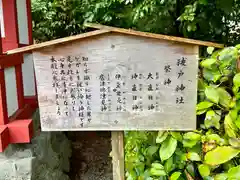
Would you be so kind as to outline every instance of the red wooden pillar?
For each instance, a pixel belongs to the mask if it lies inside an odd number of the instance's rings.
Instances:
[[[6,37],[2,38],[3,50],[5,52],[12,49],[17,48],[19,43],[18,30],[17,13],[17,9],[16,0],[2,0],[3,13],[4,25],[5,36]]]
[[[26,3],[27,10],[28,22],[28,31],[29,41],[29,45],[33,44],[32,28],[32,21],[31,6],[31,0],[26,0],[27,5]]]
[[[20,64],[16,66],[15,66],[16,82],[17,93],[18,97],[17,96],[18,100],[18,108],[20,109],[24,108],[24,93],[23,82],[22,69],[22,65]],[[23,58],[21,55],[19,58]]]
[[[4,73],[4,69],[0,69],[0,152],[8,146],[9,142],[9,133],[8,129],[6,125],[8,122],[7,104],[6,93],[5,80]]]
[[[7,104],[6,93],[5,78],[4,73],[4,69],[0,69],[0,125],[6,125],[8,122]]]

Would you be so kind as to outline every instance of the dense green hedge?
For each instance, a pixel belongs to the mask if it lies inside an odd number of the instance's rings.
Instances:
[[[240,116],[238,115],[240,111],[240,94],[239,90],[240,84],[240,73],[238,73],[240,66],[238,59],[240,54],[240,45],[233,47],[228,47],[221,50],[214,51],[214,48],[208,47],[207,52],[209,57],[200,59],[199,71],[198,94],[198,103],[196,107],[198,118],[198,130],[190,132],[174,132],[162,131],[156,132],[138,131],[125,132],[125,160],[126,176],[128,180],[157,180],[162,179],[179,180],[186,179],[227,180],[240,180],[240,160],[239,156],[240,148]]]

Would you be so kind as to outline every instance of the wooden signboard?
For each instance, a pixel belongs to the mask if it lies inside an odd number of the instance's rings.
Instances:
[[[198,45],[180,43],[164,40],[130,35],[118,33],[107,33],[100,35],[90,37],[62,45],[58,45],[33,51],[33,55],[36,73],[38,96],[41,119],[41,126],[43,131],[100,130],[156,130],[163,129],[190,130],[196,128],[196,117],[195,108],[197,96],[198,47]]]
[[[32,51],[33,55],[36,75],[38,96],[41,120],[41,127],[43,131],[72,131],[103,130],[112,131],[112,146],[113,180],[124,180],[124,140],[123,130],[192,130],[196,128],[196,114],[195,110],[197,98],[198,46],[210,46],[220,48],[224,45],[214,43],[169,36],[161,35],[105,26],[97,24],[89,24],[86,26],[101,29],[95,31],[24,47],[8,51],[7,54],[11,54],[22,53]]]

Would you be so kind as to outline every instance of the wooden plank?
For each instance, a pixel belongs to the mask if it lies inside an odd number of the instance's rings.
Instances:
[[[135,31],[135,30],[119,28],[107,26],[99,24],[89,23],[85,23],[87,24],[83,24],[87,27],[95,28],[98,29],[107,30],[120,33],[128,34],[145,37],[159,39],[173,41],[184,43],[192,44],[196,45],[205,46],[209,46],[219,48],[223,48],[224,46],[225,45],[211,42],[197,40],[185,38],[170,36],[158,34],[149,33],[145,32]]]
[[[10,142],[9,141],[9,130],[7,126],[5,125],[0,125],[0,153],[4,151],[6,149]]]
[[[0,69],[2,69],[12,67],[17,65],[21,65],[23,63],[23,59],[21,55],[22,54],[16,54],[12,55],[1,55],[0,58]]]
[[[36,71],[39,104],[41,119],[41,126],[43,131],[75,131],[116,130],[114,131],[131,130],[192,130],[196,128],[196,119],[197,87],[198,57],[198,46],[193,46],[189,44],[179,43],[175,43],[164,40],[159,40],[120,34],[116,33],[111,33],[77,42],[63,45],[50,49],[39,50],[33,53],[34,64]]]
[[[4,125],[8,123],[8,115],[7,104],[6,87],[5,76],[4,69],[0,69],[0,125]]]
[[[74,40],[78,40],[84,38],[98,35],[103,34],[109,32],[116,32],[124,34],[126,34],[151,38],[163,40],[173,41],[177,42],[190,44],[204,46],[210,46],[218,48],[222,48],[225,46],[222,44],[215,43],[203,41],[190,39],[178,37],[150,33],[137,31],[128,29],[119,28],[106,26],[98,24],[96,24],[86,23],[85,26],[100,29],[95,31],[85,33],[74,36],[67,37],[41,43],[15,49],[7,51],[6,54],[13,54],[26,52],[46,47],[58,44],[69,42]]]
[[[124,162],[124,132],[120,131],[113,131],[111,132],[112,136],[112,154],[113,172],[113,180],[123,180],[125,179]]]
[[[17,95],[18,105],[18,109],[19,109],[23,108],[25,104],[24,101],[24,91],[23,82],[22,69],[22,65],[19,65],[15,66],[16,82]]]
[[[81,34],[64,38],[62,38],[45,42],[28,46],[23,47],[14,49],[12,50],[7,51],[7,54],[13,54],[26,52],[30,51],[35,50],[46,47],[58,44],[60,44],[73,41],[75,40],[79,40],[85,38],[102,34],[109,32],[109,30],[96,30],[98,31],[94,31]]]
[[[33,120],[31,119],[20,119],[22,120],[18,120],[12,121],[9,123],[7,125],[9,132],[9,141],[11,144],[20,143],[27,143],[31,142],[31,139],[33,135]]]

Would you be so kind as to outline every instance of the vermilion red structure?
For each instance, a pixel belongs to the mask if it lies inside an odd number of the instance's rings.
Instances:
[[[33,134],[33,124],[31,118],[32,115],[36,109],[38,104],[37,101],[37,95],[31,96],[24,96],[24,87],[22,67],[24,60],[23,54],[13,55],[3,55],[6,51],[25,46],[29,45],[33,43],[32,34],[31,6],[31,0],[1,0],[1,9],[2,13],[0,16],[3,16],[4,35],[5,36],[1,35],[0,49],[0,152],[3,152],[8,145],[12,143],[29,143]],[[9,115],[8,111],[7,102],[7,97],[6,82],[4,70],[11,67],[14,67],[15,71],[16,82],[9,82],[12,83],[16,83],[18,108],[13,114]],[[20,36],[19,29],[21,18],[25,14],[27,15],[28,37],[29,42],[25,44],[20,42]],[[22,5],[17,3],[27,3]],[[24,10],[19,8],[24,7]],[[24,12],[21,14],[18,12]]]

